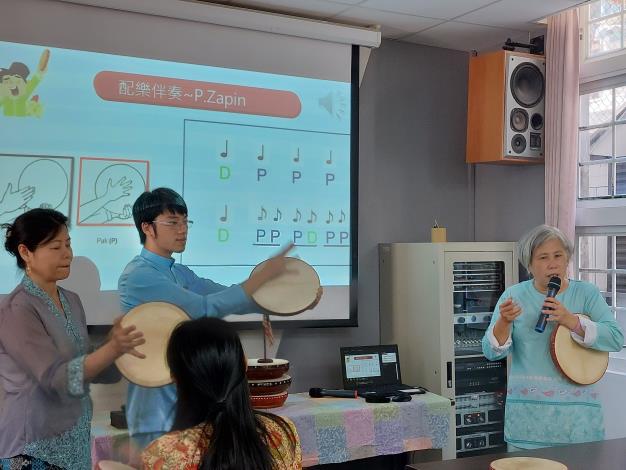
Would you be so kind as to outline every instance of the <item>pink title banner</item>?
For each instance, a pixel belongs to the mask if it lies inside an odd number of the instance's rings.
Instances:
[[[288,91],[180,79],[109,71],[101,71],[94,77],[94,88],[100,98],[110,101],[198,109],[245,114],[292,118],[297,117],[301,111],[301,101],[295,93]]]

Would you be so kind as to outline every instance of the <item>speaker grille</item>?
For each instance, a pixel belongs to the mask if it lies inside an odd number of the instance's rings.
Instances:
[[[540,70],[535,64],[529,62],[525,62],[518,65],[514,70],[511,76],[510,87],[512,95],[519,105],[528,108],[534,106],[543,99],[545,90],[545,83],[544,78]]]
[[[519,153],[517,154],[523,153],[526,148],[526,140],[524,136],[520,134],[517,134],[512,138],[511,143],[511,147],[515,153]]]
[[[517,132],[524,132],[527,130],[529,121],[528,114],[525,109],[519,108],[515,108],[511,111],[510,124],[511,128]]]

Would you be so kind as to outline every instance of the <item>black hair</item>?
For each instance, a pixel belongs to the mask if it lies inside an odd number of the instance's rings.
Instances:
[[[184,200],[181,195],[169,188],[160,187],[153,190],[142,193],[134,203],[132,210],[134,222],[139,234],[141,245],[145,244],[146,236],[142,229],[142,223],[152,223],[158,216],[167,211],[171,213],[178,214],[187,215],[188,211]]]
[[[209,442],[208,448],[202,449],[201,470],[272,470],[275,465],[268,447],[273,440],[259,416],[271,419],[282,428],[293,443],[296,438],[286,421],[275,415],[252,410],[246,376],[245,356],[239,338],[233,327],[222,319],[203,317],[181,323],[174,330],[169,341],[167,351],[167,361],[176,384],[178,396],[173,430],[181,430],[203,424],[203,431]]]
[[[16,257],[18,268],[25,269],[25,263],[18,251],[19,244],[23,244],[32,252],[39,246],[46,243],[54,238],[59,232],[63,226],[67,227],[68,223],[68,219],[64,214],[52,209],[35,208],[28,211],[17,217],[12,224],[8,223],[1,225],[1,228],[6,231],[5,246],[6,251]]]

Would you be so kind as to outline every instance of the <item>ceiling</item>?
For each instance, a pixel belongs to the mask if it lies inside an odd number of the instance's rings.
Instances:
[[[215,0],[209,2],[219,4],[249,8],[323,20],[332,22],[371,27],[380,26],[383,38],[466,51],[476,50],[481,51],[499,49],[507,38],[520,42],[528,42],[529,38],[545,32],[545,25],[537,24],[536,20],[586,2],[582,0]]]

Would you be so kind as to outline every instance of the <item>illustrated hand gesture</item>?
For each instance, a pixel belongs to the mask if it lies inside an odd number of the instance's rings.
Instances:
[[[125,204],[123,208],[123,212],[121,218],[124,219],[128,219],[132,217],[132,208],[130,204]]]
[[[9,182],[0,201],[0,213],[11,212],[25,206],[33,197],[35,193],[35,187],[31,186],[28,186],[24,188],[13,191],[12,187],[12,183]]]
[[[112,202],[129,195],[132,189],[132,180],[127,180],[126,176],[122,176],[114,185],[111,178],[108,179],[106,193],[108,202]]]

